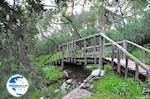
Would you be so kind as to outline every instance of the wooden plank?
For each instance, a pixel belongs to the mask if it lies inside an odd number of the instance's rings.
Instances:
[[[150,50],[146,48],[145,48],[142,46],[135,43],[128,40],[125,40],[126,42],[135,46],[142,50],[143,50],[150,53]]]
[[[94,47],[94,64],[98,63],[97,62],[96,49],[96,36],[93,37]]]
[[[71,52],[70,48],[71,46],[71,42],[69,42],[69,62],[71,62]]]
[[[127,52],[127,44],[124,40],[123,43],[123,47]],[[123,53],[123,57],[125,60],[126,56],[125,53]]]
[[[68,52],[69,54],[69,43],[67,43],[67,60],[65,61],[69,62],[68,58],[69,56]]]
[[[100,49],[99,53],[100,51],[99,57],[99,61],[100,69],[103,70],[104,70],[103,60],[103,56],[104,52],[103,54],[104,46],[104,38],[101,36],[100,35],[99,42],[101,46]]]
[[[142,56],[143,62],[144,63],[146,64],[147,60],[147,54],[146,56],[147,52],[145,51],[143,51],[143,56],[142,54],[143,58]]]
[[[144,54],[145,52],[145,64],[147,64],[148,59],[149,61],[148,56],[148,52],[145,51]]]
[[[92,39],[94,36],[99,37],[100,35],[98,32],[97,34],[91,35],[87,37],[85,37],[75,40],[76,42],[80,42],[88,39]]]
[[[104,46],[111,46],[113,44],[111,43],[105,43]],[[94,48],[95,46],[95,45],[93,46],[86,47],[86,49]],[[100,45],[96,45],[96,49],[97,48],[100,48],[102,46]],[[123,43],[123,41],[119,41],[115,43],[121,44],[119,43]]]
[[[76,43],[74,40],[74,63],[76,63],[76,56],[75,58],[76,54],[76,46],[77,48]]]
[[[73,61],[73,41],[69,44],[71,44],[70,51],[71,49],[71,64]]]
[[[135,66],[135,62],[129,59],[128,62],[128,70],[133,70],[134,72],[136,67]],[[126,63],[125,59],[120,59],[120,65],[124,67],[125,68]],[[145,75],[146,75],[146,70],[145,70],[139,66],[139,73]],[[108,57],[105,57],[106,60],[112,61],[112,59]],[[117,59],[115,57],[114,61],[117,65]],[[147,65],[147,67],[148,67],[148,66]]]
[[[62,54],[61,64],[61,68],[64,69],[64,53],[63,46],[61,50]]]
[[[86,50],[86,45],[87,47],[86,42],[86,40],[84,40],[84,65],[87,65],[87,61]]]
[[[139,79],[139,68],[138,64],[135,63],[135,78],[138,79]]]
[[[61,47],[59,45],[59,50],[60,54],[58,55],[59,59],[62,59],[61,58]],[[61,61],[59,60],[58,63],[61,64]]]
[[[147,72],[146,80],[150,85],[150,72]]]
[[[115,47],[112,43],[112,53],[111,60],[111,64],[113,67],[114,69],[114,55],[115,57],[114,52],[115,54],[114,49]]]
[[[118,48],[117,52],[118,50],[117,54],[118,52],[117,57],[117,61],[118,59],[117,63],[118,61],[117,71],[120,75],[121,71],[121,67],[120,62],[120,50]]]
[[[143,54],[141,49],[140,51],[139,59],[142,63],[143,61]]]
[[[126,63],[125,61],[126,64],[125,65],[125,77],[129,76],[128,75],[128,56],[126,56],[125,59]]]

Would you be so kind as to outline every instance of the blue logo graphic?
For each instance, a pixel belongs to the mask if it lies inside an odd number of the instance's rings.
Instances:
[[[11,76],[8,80],[6,86],[9,93],[14,96],[19,97],[23,95],[27,92],[29,86],[28,82],[25,77],[22,76],[18,74]]]

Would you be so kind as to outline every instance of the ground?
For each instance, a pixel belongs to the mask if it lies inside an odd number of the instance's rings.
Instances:
[[[142,91],[143,87],[145,87],[148,85],[143,83],[138,80],[134,80],[133,78],[125,78],[118,76],[120,75],[115,74],[111,67],[112,66],[106,65],[105,68],[106,71],[104,77],[98,80],[93,82],[93,92],[95,92],[95,94],[93,96],[89,97],[84,97],[84,99],[145,99],[145,96],[142,95]],[[97,65],[92,66],[95,68],[96,66]]]
[[[121,77],[113,72],[113,71],[111,67],[112,66],[106,65],[105,68],[106,71],[104,77],[98,80],[93,82],[93,85],[92,92],[94,92],[94,95],[90,97],[83,97],[83,99],[145,99],[145,96],[142,95],[142,89],[147,85],[137,80],[135,80],[132,78],[125,78]],[[60,99],[67,93],[61,94],[62,93],[57,93],[56,95],[55,90],[59,89],[59,88],[64,81],[62,80],[61,80],[56,83],[47,87],[44,92],[40,92],[44,90],[39,90],[35,91],[30,94],[33,99],[35,99],[39,98],[43,96],[45,97],[49,97],[53,99]],[[59,69],[51,65],[48,65],[44,66],[43,64],[42,71],[46,76],[47,79],[44,80],[53,80],[58,78],[64,75],[62,71]],[[40,56],[42,57],[38,57],[36,61],[40,62],[39,63],[39,64],[43,62],[40,61],[42,61],[48,56]],[[86,66],[90,69],[97,69],[98,67],[98,65],[88,65],[90,66]]]

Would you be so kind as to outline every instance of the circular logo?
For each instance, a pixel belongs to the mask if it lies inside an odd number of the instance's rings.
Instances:
[[[14,96],[19,97],[23,95],[27,92],[29,86],[28,82],[25,77],[22,76],[18,74],[11,76],[8,80],[6,86],[9,93]]]

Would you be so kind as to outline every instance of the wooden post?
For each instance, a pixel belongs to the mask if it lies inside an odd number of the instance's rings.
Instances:
[[[97,60],[96,51],[96,37],[94,35],[93,39],[94,45],[94,64],[97,64]]]
[[[62,51],[62,54],[61,65],[62,70],[64,67],[64,50],[62,45],[61,53]]]
[[[140,55],[139,59],[142,63],[143,61],[142,57],[143,58],[142,50],[140,50]]]
[[[146,64],[147,60],[147,52],[143,50],[143,56],[142,54],[143,58],[142,56],[143,61],[142,62]]]
[[[74,63],[76,63],[76,42],[74,40]]]
[[[69,41],[69,62],[71,62],[71,47],[70,49],[71,45]]]
[[[71,64],[73,61],[73,40],[71,43]]]
[[[75,55],[74,50],[74,41],[72,41],[72,63],[74,63],[74,59]]]
[[[148,58],[147,54],[149,54],[145,51],[144,50],[145,56],[144,61],[145,59],[145,64],[147,64]]]
[[[138,79],[139,77],[139,67],[137,63],[135,63],[135,78]]]
[[[58,63],[59,64],[61,64],[61,48],[60,45],[58,50],[59,50],[58,60],[59,58]]]
[[[120,61],[120,49],[118,47],[117,52],[117,58],[118,62],[117,60],[118,64],[117,71],[120,75],[121,72],[121,68]]]
[[[125,77],[129,76],[128,75],[128,56],[125,56]]]
[[[86,39],[84,39],[84,65],[87,65],[87,61],[86,50]]]
[[[112,54],[111,59],[112,57],[111,62],[113,69],[114,67],[114,58],[115,54],[114,56],[115,51],[114,53],[115,47],[116,46],[112,44]]]
[[[100,69],[103,70],[104,70],[103,60],[103,56],[104,44],[104,39],[101,35],[99,38],[101,38],[99,40],[100,48],[99,53],[100,51],[99,57],[99,61]]]
[[[68,56],[69,50],[69,43],[67,43],[67,49],[66,56],[67,54],[66,61],[69,62],[68,59],[69,54]]]
[[[127,44],[125,40],[123,42],[123,47],[126,51],[127,49]],[[126,57],[126,55],[124,53],[123,56],[124,60]]]
[[[150,85],[150,70],[147,71],[147,76],[146,80]]]

